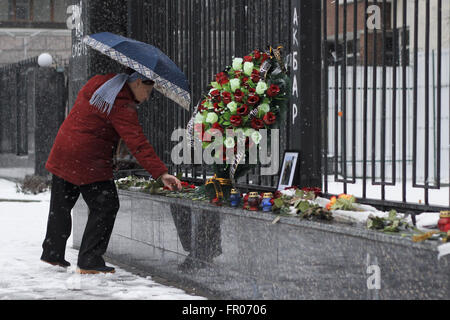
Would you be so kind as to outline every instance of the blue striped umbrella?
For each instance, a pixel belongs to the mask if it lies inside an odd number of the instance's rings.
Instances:
[[[87,36],[85,36],[83,41],[92,48],[106,55],[122,64],[135,70],[155,82],[154,88],[165,96],[174,101],[187,110],[189,110],[191,100],[190,95],[189,85],[185,75],[171,59],[160,50],[152,45],[107,32],[103,32]]]

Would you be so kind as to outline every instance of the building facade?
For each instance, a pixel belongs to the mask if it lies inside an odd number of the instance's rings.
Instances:
[[[66,21],[68,15],[67,9],[71,1],[67,0],[0,0],[0,66],[12,63],[33,57],[45,52],[50,53],[57,60],[61,59],[64,60],[69,58],[71,53],[71,31],[67,28]]]

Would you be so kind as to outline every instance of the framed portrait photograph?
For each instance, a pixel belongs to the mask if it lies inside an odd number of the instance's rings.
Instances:
[[[299,152],[295,151],[285,151],[284,153],[283,162],[282,162],[278,181],[278,185],[277,190],[284,190],[284,188],[292,186],[292,185],[296,171],[297,171]]]

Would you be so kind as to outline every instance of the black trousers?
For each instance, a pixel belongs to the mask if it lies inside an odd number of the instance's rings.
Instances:
[[[104,266],[105,262],[102,257],[106,251],[114,225],[116,215],[119,209],[119,201],[116,187],[114,181],[110,180],[80,186],[74,185],[54,175],[53,174],[51,193],[50,207],[47,228],[46,236],[42,246],[43,248],[41,259],[48,261],[62,261],[64,258],[67,239],[70,237],[72,225],[71,215],[71,211],[75,204],[81,193],[88,206],[89,210],[88,220],[83,235],[78,257],[78,267],[86,269],[96,267]]]

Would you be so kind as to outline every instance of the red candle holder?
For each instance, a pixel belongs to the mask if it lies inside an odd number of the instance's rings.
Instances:
[[[438,227],[440,231],[446,232],[450,231],[450,211],[441,211],[440,214],[440,218],[438,222]]]

